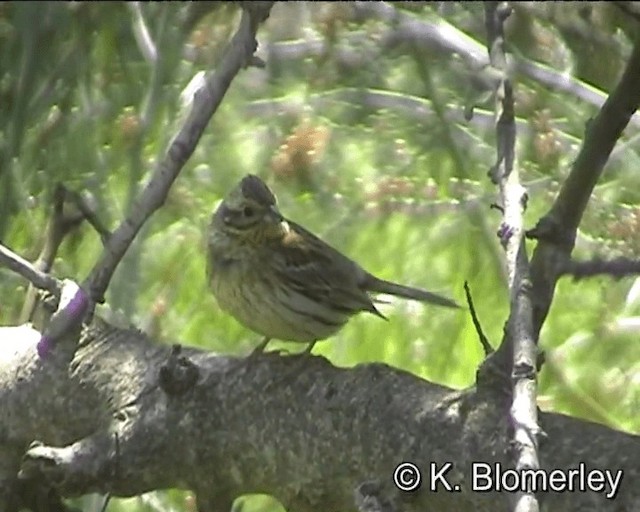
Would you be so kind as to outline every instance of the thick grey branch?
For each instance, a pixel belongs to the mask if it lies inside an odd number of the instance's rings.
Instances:
[[[492,511],[505,509],[506,494],[471,492],[471,461],[506,462],[509,445],[509,426],[502,395],[474,391],[456,392],[379,363],[348,369],[334,368],[322,357],[281,357],[273,354],[245,360],[185,349],[181,352],[197,370],[197,380],[191,388],[167,395],[158,376],[176,354],[171,347],[158,345],[140,333],[96,324],[86,332],[70,366],[61,358],[37,359],[34,346],[39,336],[27,327],[0,329],[0,363],[0,452],[0,497],[10,495],[21,467],[23,477],[44,477],[66,496],[95,492],[110,492],[116,496],[132,496],[154,489],[177,487],[195,490],[201,510],[223,511],[239,495],[257,492],[273,494],[291,511],[354,510],[364,502],[392,510]],[[560,415],[542,414],[541,421],[549,436],[541,448],[546,469],[576,467],[622,469],[626,472],[615,500],[590,492],[545,495],[545,500],[553,511],[637,511],[640,507],[640,489],[635,483],[640,477],[640,438]],[[391,476],[397,463],[411,460],[423,470],[423,485],[420,491],[403,495],[393,488]],[[460,492],[429,492],[428,463],[454,462],[446,480],[461,487]],[[21,455],[34,438],[42,442],[29,449],[21,465]],[[2,503],[2,511],[14,512]]]

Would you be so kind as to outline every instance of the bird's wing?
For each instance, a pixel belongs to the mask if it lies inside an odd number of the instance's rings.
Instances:
[[[280,279],[285,280],[298,292],[346,314],[352,314],[362,311],[367,311],[383,316],[376,308],[368,294],[359,285],[366,273],[359,265],[299,225],[289,221],[289,231],[279,242],[278,250],[271,253],[276,254],[282,264],[273,266],[281,272]]]

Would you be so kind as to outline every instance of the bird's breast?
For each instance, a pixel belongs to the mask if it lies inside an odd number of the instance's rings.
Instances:
[[[304,342],[309,342],[326,338],[341,328],[348,319],[350,315],[342,311],[337,311],[326,304],[316,303],[315,300],[281,280],[282,272],[276,272],[274,266],[281,266],[286,263],[268,247],[258,248],[245,247],[245,252],[237,253],[224,248],[221,244],[225,242],[217,239],[217,244],[210,238],[209,257],[209,282],[219,307],[251,330],[274,339]]]

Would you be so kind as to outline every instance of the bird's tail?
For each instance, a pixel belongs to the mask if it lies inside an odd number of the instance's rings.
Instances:
[[[372,275],[368,274],[365,279],[364,286],[368,291],[379,293],[385,293],[401,297],[420,301],[450,308],[461,308],[455,301],[428,291],[403,285],[380,279]]]

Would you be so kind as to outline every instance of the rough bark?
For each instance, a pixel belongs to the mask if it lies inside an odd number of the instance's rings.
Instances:
[[[127,497],[155,489],[174,487],[193,489],[202,511],[229,511],[235,497],[256,492],[275,495],[289,511],[356,510],[354,494],[373,494],[390,504],[390,510],[493,511],[506,508],[506,494],[471,492],[469,464],[473,461],[508,462],[508,400],[501,391],[485,388],[456,391],[421,380],[410,374],[382,364],[361,365],[350,369],[335,368],[325,358],[267,355],[249,359],[229,357],[185,348],[179,354],[169,346],[157,344],[138,331],[115,328],[96,320],[92,326],[83,330],[80,347],[74,352],[72,343],[59,345],[48,359],[39,359],[35,347],[40,335],[29,327],[0,328],[0,402],[3,408],[0,417],[0,509],[10,512],[21,489],[18,474],[29,482],[46,482],[66,497],[97,491]],[[640,511],[640,438],[588,422],[556,414],[541,414],[540,423],[547,435],[540,448],[544,467],[566,469],[585,463],[587,468],[624,469],[621,491],[613,501],[594,493],[545,494],[540,500],[552,510]],[[391,485],[394,468],[403,461],[415,462],[423,471],[422,487],[414,493],[400,493]],[[454,468],[445,474],[450,484],[460,484],[461,492],[429,492],[429,463],[453,462]]]

